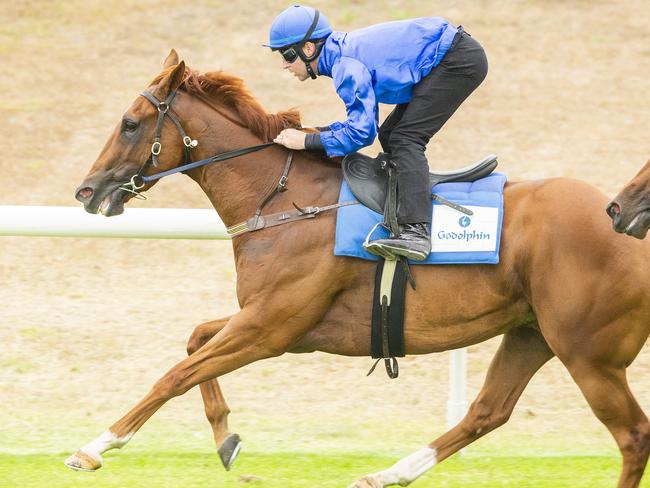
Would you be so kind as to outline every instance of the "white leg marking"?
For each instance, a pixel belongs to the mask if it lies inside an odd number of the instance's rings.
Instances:
[[[407,486],[417,478],[437,464],[436,454],[436,450],[428,447],[426,447],[417,451],[402,459],[388,469],[369,476],[381,484],[382,487],[393,485]]]
[[[113,433],[107,430],[100,436],[85,446],[81,448],[83,452],[92,457],[101,463],[102,461],[102,454],[108,450],[115,448],[121,448],[130,440],[134,433],[130,433],[120,438],[119,438]]]

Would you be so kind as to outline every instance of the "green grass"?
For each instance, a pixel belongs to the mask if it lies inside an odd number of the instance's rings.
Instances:
[[[130,453],[126,450],[105,456],[105,467],[94,473],[72,472],[61,464],[67,454],[0,455],[0,486],[4,488],[21,487],[74,488],[79,487],[116,488],[239,487],[245,486],[270,488],[283,487],[346,487],[361,475],[382,469],[396,462],[394,458],[372,453],[307,454],[298,452],[277,452],[273,453],[243,452],[231,472],[224,472],[215,456],[200,452],[172,452]],[[621,460],[614,456],[512,457],[467,455],[453,458],[436,467],[411,486],[418,487],[529,487],[552,488],[570,487],[609,488],[615,485]],[[647,479],[641,486],[650,487]]]

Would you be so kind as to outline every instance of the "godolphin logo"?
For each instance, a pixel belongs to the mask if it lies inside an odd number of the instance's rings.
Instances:
[[[471,218],[465,215],[461,217],[458,222],[460,226],[464,228],[468,227],[471,223]]]

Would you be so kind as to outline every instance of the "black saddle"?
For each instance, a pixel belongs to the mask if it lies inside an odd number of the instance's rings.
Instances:
[[[383,214],[388,184],[388,174],[383,168],[388,162],[388,154],[380,153],[375,159],[360,153],[351,153],[344,158],[342,166],[344,178],[348,183],[353,194],[362,204],[376,212]],[[489,155],[474,164],[458,170],[435,172],[429,173],[429,182],[431,187],[439,183],[448,182],[472,182],[487,176],[493,172],[498,163],[496,155]]]

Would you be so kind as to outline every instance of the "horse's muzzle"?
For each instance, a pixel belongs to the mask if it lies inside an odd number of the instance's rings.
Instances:
[[[115,183],[105,185],[84,181],[80,187],[75,191],[75,198],[83,204],[86,212],[95,214],[100,213],[106,216],[118,215],[122,213],[124,208],[125,193],[119,190],[121,184]]]

